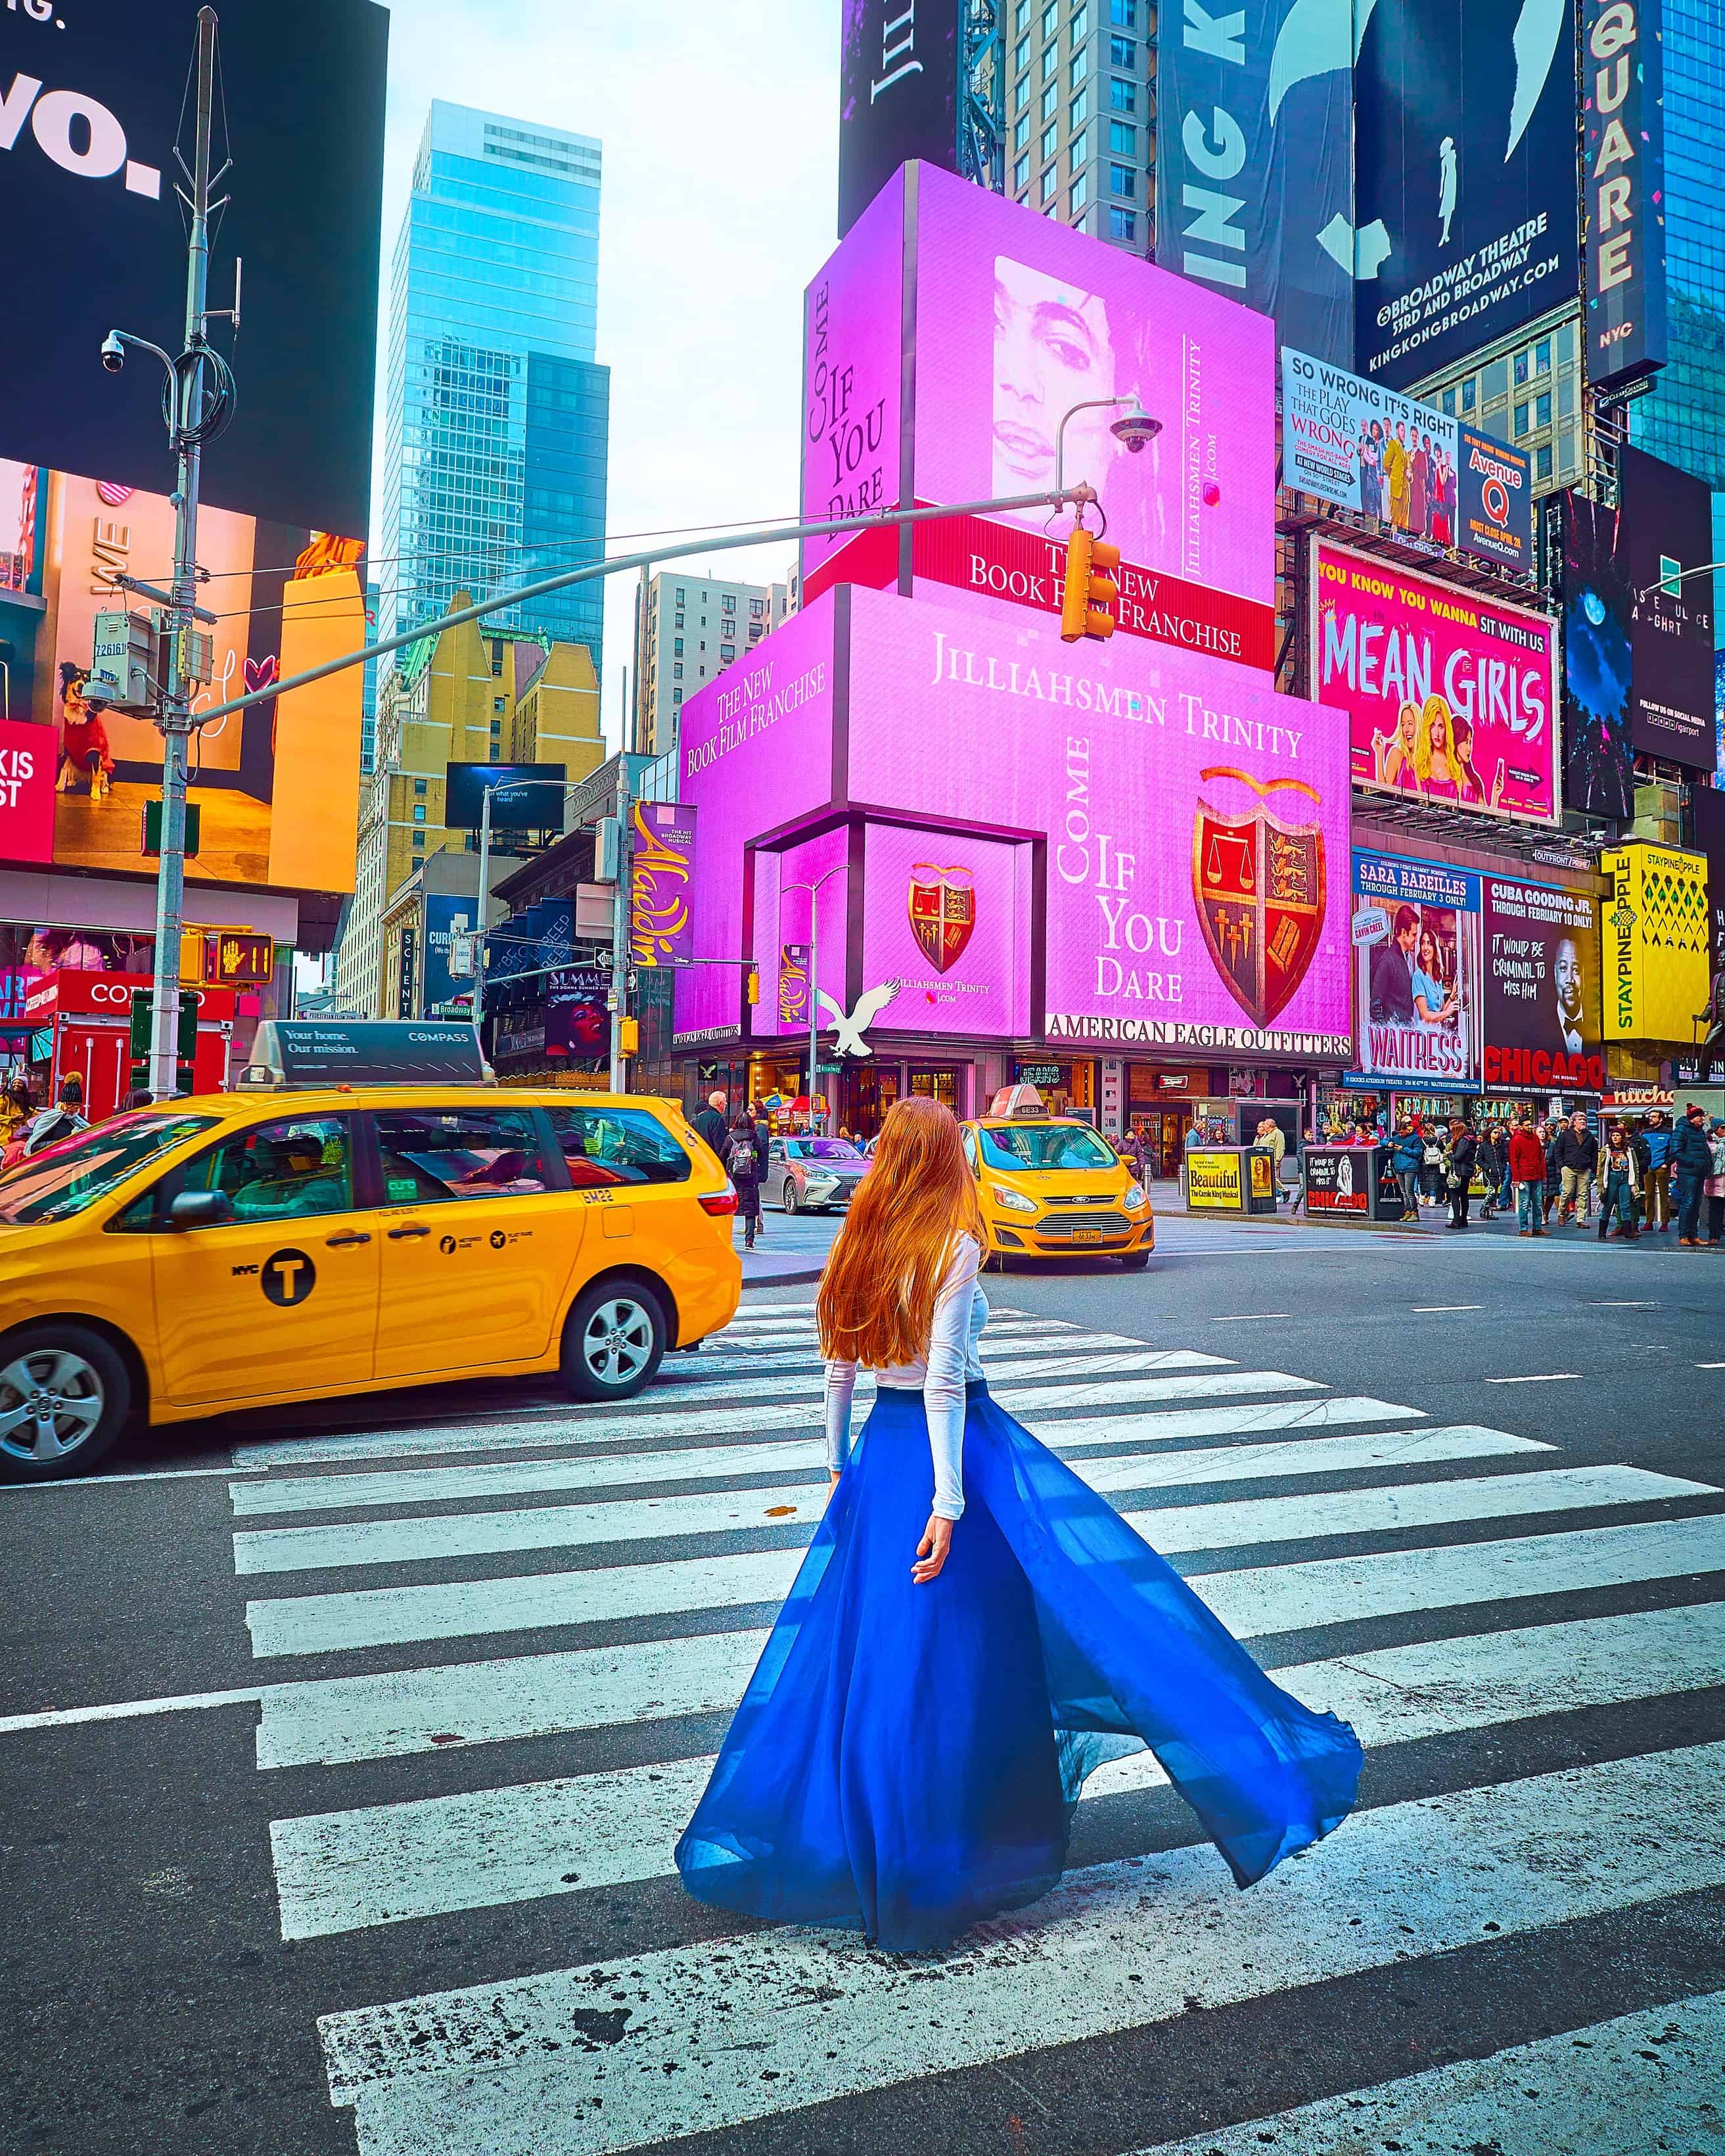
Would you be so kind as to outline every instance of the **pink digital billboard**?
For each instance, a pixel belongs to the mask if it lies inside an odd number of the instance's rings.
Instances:
[[[1348,714],[1353,778],[1360,785],[1521,820],[1552,823],[1558,815],[1555,619],[1403,571],[1389,562],[1315,540],[1311,557],[1311,651],[1313,695]]]
[[[699,805],[706,860],[696,947],[702,957],[741,954],[745,849],[793,842],[798,824],[844,817],[865,833],[860,963],[850,964],[850,986],[901,985],[876,1022],[887,1030],[929,1025],[915,1000],[973,979],[988,994],[926,1006],[941,1033],[1044,1032],[1050,1038],[1347,1060],[1351,1052],[1348,725],[1341,712],[1277,695],[1250,669],[1136,640],[1063,646],[1055,626],[1029,613],[988,613],[848,587],[818,602],[752,654],[752,690],[721,711],[721,680],[685,706],[680,798]],[[680,982],[678,1036],[720,1024],[725,992],[717,967]],[[1041,959],[1042,1008],[1022,992]]]
[[[865,989],[891,983],[896,992],[877,1022],[892,1030],[1010,1038],[1028,1033],[1030,1024],[1033,848],[978,837],[973,831],[947,832],[869,822],[865,828],[861,981]]]
[[[812,839],[780,850],[762,850],[753,855],[753,905],[752,950],[760,974],[759,1000],[748,1012],[749,1032],[757,1038],[809,1034],[811,992],[816,988],[842,1004],[847,983],[849,911],[846,871],[850,855],[850,830],[841,823]]]
[[[1078,411],[1065,430],[1065,479],[1095,484],[1123,562],[1117,618],[1123,632],[1268,668],[1274,659],[1275,331],[1267,316],[927,165],[916,165],[882,194],[810,287],[806,306],[804,513],[841,514],[911,498],[922,505],[996,499],[1053,490],[1062,415],[1101,399],[1136,399],[1160,431],[1136,453],[1110,431],[1124,406]],[[1045,610],[1060,603],[1045,509],[920,528],[915,539],[915,578],[956,586],[1002,606]],[[875,532],[859,539],[805,542],[804,590],[845,579],[904,590],[897,544]],[[892,439],[892,418],[902,401],[913,402],[903,455]],[[914,190],[914,259],[906,264],[906,190]]]

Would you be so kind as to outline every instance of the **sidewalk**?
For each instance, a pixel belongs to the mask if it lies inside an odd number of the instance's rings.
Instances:
[[[753,1250],[742,1249],[741,1227],[734,1229],[733,1240],[742,1259],[742,1290],[814,1283],[819,1281],[834,1238],[843,1221],[843,1214],[788,1215],[770,1209],[763,1214],[762,1228]]]

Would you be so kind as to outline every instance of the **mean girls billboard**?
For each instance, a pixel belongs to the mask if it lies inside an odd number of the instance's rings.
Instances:
[[[1312,691],[1315,700],[1348,712],[1353,782],[1360,786],[1522,821],[1551,824],[1558,817],[1556,621],[1401,569],[1393,563],[1314,539],[1309,574]]]

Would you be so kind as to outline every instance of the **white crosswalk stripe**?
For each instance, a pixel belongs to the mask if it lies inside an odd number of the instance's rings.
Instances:
[[[525,1912],[555,1897],[664,1892],[679,1834],[825,1496],[812,1300],[760,1307],[623,1411],[541,1407],[321,1437],[280,1435],[235,1447],[234,1570],[280,1585],[246,1605],[254,1656],[266,1667],[257,1732],[283,1934],[339,1958],[354,1936],[428,1920],[459,1943],[461,1912]],[[1122,2041],[1199,2005],[1245,2010],[1289,1989],[1387,1973],[1433,1957],[1725,1887],[1725,1746],[1705,1727],[1658,1748],[1559,1768],[1369,1806],[1301,1861],[1240,1897],[1206,1845],[1093,1865],[941,1960],[938,1982],[840,1933],[751,1930],[578,1964],[516,1977],[436,1947],[437,1987],[382,2005],[371,1974],[319,2025],[332,2102],[352,2113],[361,2156],[605,2156],[1017,2059],[1065,2042]],[[1003,1310],[987,1341],[994,1393],[1127,1516],[1241,1639],[1279,1643],[1278,1681],[1353,1722],[1371,1756],[1609,1713],[1725,1687],[1725,1491],[1627,1465],[1572,1465],[1549,1443],[1220,1358]],[[1638,2096],[1705,2147],[1695,2075],[1725,2034],[1721,1994],[1534,2043],[1148,2148],[1124,2128],[1110,2156],[1245,2156],[1266,2137],[1306,2156],[1490,2146],[1508,2156],[1622,2156],[1598,2122]],[[1163,1781],[1143,1753],[1091,1776],[1080,1820],[1146,1817],[1108,1809]],[[453,1782],[410,1779],[436,1753]],[[546,1741],[583,1747],[567,1772]]]

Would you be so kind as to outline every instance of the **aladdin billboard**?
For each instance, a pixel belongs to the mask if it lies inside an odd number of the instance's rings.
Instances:
[[[1555,619],[1404,572],[1392,563],[1314,539],[1310,568],[1312,680],[1314,697],[1348,712],[1354,783],[1408,798],[1441,802],[1514,820],[1551,824],[1558,819],[1557,640]]]
[[[816,601],[683,708],[679,796],[700,814],[703,865],[696,899],[696,956],[759,964],[762,997],[746,1015],[759,1031],[791,1030],[782,1012],[807,1010],[802,981],[782,995],[780,960],[814,945],[813,989],[821,1012],[891,1030],[1189,1049],[1338,1061],[1352,1052],[1347,881],[1350,786],[1345,721],[1338,712],[1278,695],[1253,670],[1131,639],[1064,646],[1055,623],[843,588]],[[681,1044],[736,1036],[746,1018],[732,968],[709,964],[678,976],[675,1034]]]
[[[1274,659],[1275,328],[1236,302],[927,165],[909,164],[872,203],[806,292],[802,511],[813,522],[896,506],[995,500],[1054,490],[1060,421],[1076,404],[1135,398],[1161,430],[1135,453],[1111,432],[1116,408],[1079,412],[1065,431],[1064,478],[1094,483],[1122,559],[1115,618],[1122,632],[1269,670]],[[1058,613],[1065,523],[1050,536],[1051,511],[1041,508],[803,541],[804,602],[841,580],[978,607]]]

